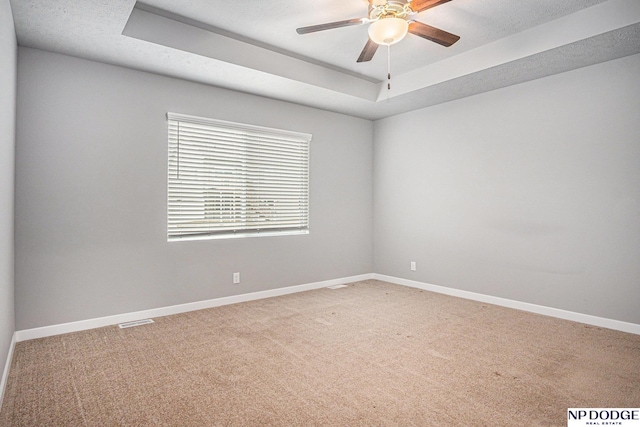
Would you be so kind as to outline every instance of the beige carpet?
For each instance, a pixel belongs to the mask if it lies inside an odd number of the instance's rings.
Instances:
[[[156,323],[122,330],[116,326],[17,343],[0,418],[1,426],[504,426],[566,426],[567,407],[640,407],[640,336],[618,332],[376,281],[364,281],[337,290],[323,289],[155,319]]]

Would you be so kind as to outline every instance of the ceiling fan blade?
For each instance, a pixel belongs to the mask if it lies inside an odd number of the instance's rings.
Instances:
[[[329,23],[303,27],[296,29],[297,34],[304,34],[316,32],[326,30],[343,27],[363,24],[366,20],[362,18],[353,19],[340,21]]]
[[[368,39],[366,44],[359,57],[357,60],[358,63],[363,62],[367,62],[371,60],[375,54],[379,46],[370,39]]]
[[[415,12],[421,12],[452,0],[412,0],[409,5],[411,9]]]
[[[460,37],[442,30],[416,21],[409,22],[408,32],[439,44],[443,46],[448,47],[452,45],[460,39]]]

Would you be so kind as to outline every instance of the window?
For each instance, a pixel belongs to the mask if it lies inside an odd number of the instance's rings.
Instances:
[[[308,234],[309,224],[309,146],[312,135],[170,113],[168,113],[169,150],[168,191],[168,240],[284,234]]]

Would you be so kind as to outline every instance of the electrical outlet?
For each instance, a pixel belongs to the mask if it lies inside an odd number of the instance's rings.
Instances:
[[[410,270],[412,271],[416,271],[416,263],[415,261],[411,261],[410,266]]]
[[[233,274],[233,284],[239,284],[240,282],[240,273],[238,272],[234,273]]]

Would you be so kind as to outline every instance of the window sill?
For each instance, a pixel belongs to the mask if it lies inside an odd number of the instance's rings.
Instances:
[[[270,231],[258,232],[243,232],[224,234],[198,235],[188,236],[170,237],[166,240],[169,242],[187,241],[200,240],[208,240],[231,239],[239,238],[262,237],[287,236],[292,235],[302,235],[309,234],[309,230],[293,230],[291,231],[276,231],[268,232]]]

